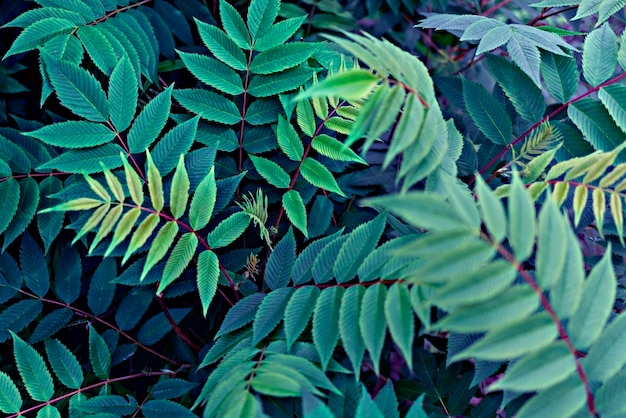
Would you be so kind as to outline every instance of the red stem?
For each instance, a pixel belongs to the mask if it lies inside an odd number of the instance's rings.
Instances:
[[[595,87],[589,89],[588,91],[577,96],[564,103],[545,117],[535,123],[508,145],[485,165],[479,170],[479,174],[483,173],[509,151],[510,149],[521,141],[536,128],[574,103],[598,91],[603,87],[610,85],[617,82],[626,77],[626,72],[625,72]],[[468,183],[468,185],[472,185],[476,179],[476,174]]]
[[[136,170],[142,179],[144,183],[148,182],[143,172],[134,158],[128,147],[115,128],[109,121],[107,124],[112,131],[114,131],[119,142],[131,161]]]
[[[162,296],[163,295],[157,295],[157,299],[161,306],[162,310],[175,333],[181,337],[189,346],[194,352],[198,353],[201,349],[201,347],[194,343],[180,328],[171,315],[167,306]]]
[[[138,2],[112,11],[101,18],[96,20],[95,21],[90,23],[89,25],[96,25],[96,24],[104,21],[116,15],[121,12],[125,11],[129,9],[137,7],[150,2],[152,0],[143,0]]]

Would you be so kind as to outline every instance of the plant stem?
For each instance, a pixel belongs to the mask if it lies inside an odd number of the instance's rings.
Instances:
[[[163,299],[162,295],[157,295],[157,300],[158,300],[163,312],[175,333],[181,337],[188,345],[194,352],[198,353],[201,349],[201,347],[194,343],[180,328],[171,315],[167,306],[164,299]]]
[[[153,0],[141,0],[141,1],[112,11],[101,18],[89,23],[89,25],[95,25],[108,19],[122,12],[123,12],[132,8],[138,7],[144,4],[148,3]]]

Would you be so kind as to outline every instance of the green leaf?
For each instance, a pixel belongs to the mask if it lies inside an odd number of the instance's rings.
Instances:
[[[366,389],[362,384],[361,387],[361,397],[354,416],[362,417],[367,416],[373,418],[384,418],[384,416],[376,404],[371,398]]]
[[[529,318],[509,325],[494,329],[486,334],[486,336],[460,352],[453,356],[450,361],[453,362],[472,357],[485,360],[502,361],[517,357],[527,353],[544,347],[553,342],[557,335],[557,328],[547,313],[543,312],[535,315]]]
[[[503,106],[479,84],[463,79],[463,95],[466,108],[472,119],[476,124],[482,133],[491,141],[496,144],[506,145],[510,143],[512,135],[512,127],[511,122]]]
[[[571,57],[542,51],[541,72],[549,93],[557,100],[561,103],[568,101],[575,92],[578,87],[579,75],[575,60]]]
[[[165,125],[170,114],[171,100],[173,85],[171,85],[147,103],[143,108],[133,123],[128,133],[127,139],[130,152],[135,153],[144,152],[155,140]]]
[[[530,197],[518,175],[515,172],[509,193],[509,200],[508,204],[509,214],[509,241],[514,251],[516,259],[521,262],[528,258],[531,254],[534,246],[535,224],[535,209],[533,200]]]
[[[108,94],[110,106],[110,118],[117,131],[121,132],[127,129],[130,125],[134,117],[138,101],[137,80],[134,69],[128,58],[122,58],[116,66],[112,73],[110,78]]]
[[[374,367],[375,375],[380,375],[379,361],[382,350],[384,344],[387,325],[384,309],[385,309],[385,301],[387,297],[387,290],[384,285],[377,283],[367,289],[363,298],[359,320],[359,327],[364,341]]]
[[[130,210],[123,215],[120,220],[115,229],[111,242],[107,248],[104,255],[107,258],[111,253],[130,233],[141,213],[141,209],[136,207]],[[90,247],[91,252],[95,247]]]
[[[360,373],[365,346],[359,327],[354,325],[358,323],[361,313],[361,304],[366,288],[363,286],[352,286],[347,289],[342,299],[339,320],[339,329],[344,348],[351,362],[356,379],[358,380]]]
[[[494,241],[499,243],[503,240],[506,234],[506,218],[503,206],[499,199],[495,195],[480,176],[477,176],[476,181],[476,192],[480,203],[479,210],[480,208],[481,217]]]
[[[255,75],[251,77],[248,87],[248,93],[255,97],[265,97],[274,96],[292,90],[299,88],[311,79],[314,70],[303,65],[277,73],[268,75]]]
[[[617,39],[614,33],[608,24],[603,24],[602,26],[588,34],[583,45],[583,56],[582,67],[585,80],[593,86],[597,86],[606,81],[613,75],[617,61],[618,52]]]
[[[577,349],[582,350],[590,346],[599,336],[612,310],[615,298],[617,285],[613,268],[611,261],[610,245],[599,263],[594,267],[584,283],[584,288],[582,292],[582,298],[578,308],[571,317],[567,327],[570,337],[572,343]]]
[[[530,77],[517,66],[511,63],[507,60],[498,56],[489,54],[486,55],[489,66],[490,72],[501,86],[513,104],[517,112],[528,122],[535,122],[542,118],[546,108],[544,98],[542,92]]]
[[[284,312],[293,290],[292,288],[282,287],[271,292],[263,299],[256,313],[253,325],[253,334],[252,345],[255,346],[272,332],[283,318]]]
[[[42,311],[42,305],[39,300],[27,299],[23,299],[3,310],[0,314],[0,319],[2,324],[2,328],[0,331],[0,342],[3,342],[10,337],[10,332],[19,332],[32,322]],[[8,284],[12,287],[21,285],[21,278],[19,278],[20,281],[14,284]],[[6,282],[4,279],[1,282],[4,288]],[[19,271],[15,273],[19,275]]]
[[[248,10],[247,23],[253,42],[260,37],[270,28],[277,16],[280,8],[280,0],[252,0]]]
[[[104,144],[112,141],[115,137],[115,133],[102,124],[84,121],[67,121],[44,126],[34,131],[24,133],[25,135],[34,137],[50,145],[59,146],[67,148],[86,148]]]
[[[139,206],[143,205],[144,196],[143,191],[143,184],[139,176],[135,170],[131,167],[126,158],[123,154],[120,154],[120,157],[124,166],[125,177],[126,179],[126,184],[133,202]]]
[[[379,78],[368,71],[359,69],[352,69],[328,77],[318,84],[312,86],[303,92],[299,93],[296,97],[296,100],[302,100],[313,97],[337,97],[348,100],[356,100],[365,98],[372,90],[380,80]]]
[[[296,244],[294,235],[291,227],[288,232],[278,243],[270,255],[267,262],[265,273],[264,280],[268,287],[273,290],[286,287],[292,275],[292,272],[295,261]]]
[[[162,176],[166,176],[173,170],[182,154],[186,154],[189,150],[195,139],[199,120],[199,116],[179,124],[165,134],[163,138],[156,144],[151,153],[155,164]]]
[[[178,51],[187,69],[200,81],[225,93],[233,95],[238,95],[244,92],[242,81],[240,76],[231,68],[217,60],[199,54],[187,53]]]
[[[302,232],[306,238],[308,238],[306,209],[300,193],[295,190],[290,190],[283,195],[283,206],[288,217],[292,224]]]
[[[203,179],[197,187],[191,202],[189,213],[190,226],[195,230],[199,230],[205,227],[210,220],[215,207],[217,194],[217,188],[214,173],[214,167],[212,167],[208,174]]]
[[[415,334],[414,329],[415,325],[413,311],[411,306],[408,285],[404,284],[396,283],[389,288],[384,308],[391,336],[393,340],[398,346],[406,361],[409,369],[412,369],[412,347]]]
[[[333,269],[334,275],[336,279],[340,284],[351,280],[356,276],[358,269],[368,255],[375,249],[386,226],[387,213],[383,212],[371,221],[361,224],[350,233],[347,239],[337,254]]]
[[[219,261],[216,254],[209,250],[203,252],[198,256],[197,269],[197,286],[203,309],[203,314],[206,318],[209,306],[216,292],[220,272],[219,267]]]
[[[314,286],[304,286],[297,289],[289,301],[285,310],[284,321],[285,333],[287,347],[289,350],[307,326],[310,318],[315,308],[317,300],[320,294],[320,289]]]
[[[87,298],[88,306],[95,315],[101,315],[107,311],[114,297],[116,287],[115,283],[111,282],[112,278],[117,277],[117,266],[114,259],[110,258],[105,258],[98,266],[90,282]]]
[[[7,414],[16,413],[20,411],[23,401],[17,386],[13,382],[6,373],[0,371],[0,411]]]
[[[25,233],[22,237],[20,249],[20,261],[22,277],[26,286],[37,296],[42,297],[47,293],[50,287],[50,277],[45,257],[43,252],[39,246],[29,233]]]
[[[40,197],[37,183],[32,177],[28,177],[19,181],[20,191],[20,195],[19,202],[16,214],[12,219],[4,233],[4,240],[2,251],[3,253],[13,240],[23,233],[35,215],[39,202]]]
[[[97,68],[101,70],[105,75],[110,76],[118,61],[114,50],[111,44],[102,33],[101,29],[97,26],[91,26],[85,25],[79,27],[76,33],[87,53]]]
[[[323,290],[317,300],[313,316],[313,327],[312,331],[313,337],[313,341],[320,356],[322,368],[325,371],[331,358],[339,336],[339,327],[338,327],[341,302],[344,293],[344,289],[340,287],[331,287]]]
[[[307,135],[311,137],[314,135],[316,128],[315,117],[312,106],[309,100],[301,100],[297,102],[296,108],[297,120],[298,125],[302,131]],[[290,154],[285,150],[281,144],[280,137],[279,138],[279,144],[285,153],[289,156]],[[293,161],[298,161],[303,157],[301,156]],[[296,147],[296,151],[295,155],[299,154]],[[294,146],[298,147],[297,145]]]
[[[251,387],[256,391],[262,394],[277,397],[296,397],[301,396],[302,391],[299,383],[295,380],[282,373],[274,372],[257,372],[257,373],[251,382]]]
[[[341,190],[335,179],[329,170],[322,164],[313,158],[307,157],[302,162],[300,168],[300,172],[305,179],[314,186],[319,187],[338,194],[344,197],[346,196]]]
[[[220,61],[237,70],[244,71],[247,67],[247,61],[245,55],[237,45],[234,40],[225,33],[216,27],[200,21],[194,17],[200,36],[203,42],[207,47],[215,56]]]
[[[113,169],[123,165],[118,155],[123,151],[120,145],[109,143],[100,146],[87,149],[73,150],[67,151],[36,168],[40,171],[55,170],[72,173],[80,173],[87,174],[102,172],[101,162],[106,168]]]
[[[162,339],[172,328],[170,321],[163,312],[162,312],[147,320],[139,329],[137,335],[137,339],[142,343],[148,345],[153,345]],[[189,308],[174,308],[169,310],[172,319],[175,324],[179,324],[188,314],[192,310]]]
[[[140,278],[142,282],[152,267],[153,267],[163,258],[170,248],[178,231],[178,224],[174,221],[169,221],[160,229],[153,241],[147,256]]]
[[[598,414],[602,416],[618,417],[626,411],[626,400],[624,394],[623,388],[626,381],[626,373],[623,371],[610,379],[599,388],[594,395],[594,399]]]
[[[568,226],[563,219],[553,199],[547,199],[539,214],[537,228],[538,232],[537,243],[536,264],[537,280],[542,289],[549,289],[558,279],[562,274],[566,259],[566,245],[555,245],[555,243],[564,243],[566,239],[566,230]]]
[[[0,183],[0,195],[5,198],[0,199],[0,233],[4,232],[10,224],[18,209],[18,205],[20,201],[20,187],[18,182],[14,178],[9,178],[5,181]]]
[[[176,280],[183,272],[193,257],[195,253],[198,243],[198,239],[195,233],[189,232],[182,235],[174,247],[165,265],[162,277],[157,290],[157,294],[162,294],[166,287]]]
[[[363,164],[368,164],[351,149],[336,139],[326,134],[321,134],[313,137],[312,147],[318,152],[323,155],[338,161],[355,162]]]
[[[523,405],[517,413],[516,417],[523,418],[549,418],[557,416],[566,417],[573,416],[580,408],[584,407],[586,397],[585,388],[578,376],[573,376],[568,379],[553,387],[537,394]]]
[[[51,338],[44,341],[47,355],[53,371],[62,384],[71,389],[79,389],[83,382],[84,378],[82,369],[75,355],[64,345],[58,340]]]
[[[67,308],[60,308],[49,313],[39,321],[39,322],[32,333],[29,339],[29,343],[32,344],[43,340],[55,334],[69,323],[73,316],[72,310]]]
[[[99,378],[103,380],[108,379],[111,365],[111,354],[105,341],[95,330],[92,325],[89,325],[89,355],[90,361],[94,374]]]
[[[218,224],[209,234],[207,238],[209,245],[213,248],[220,248],[228,245],[238,238],[243,233],[250,223],[250,217],[243,212],[236,212]]]
[[[622,131],[626,132],[626,87],[619,84],[612,84],[601,89],[598,93],[598,97],[609,113],[614,121],[620,128]]]
[[[224,28],[229,37],[236,43],[239,48],[246,49],[250,49],[251,42],[248,30],[242,18],[235,8],[226,1],[224,0],[220,0],[220,17]]]
[[[251,62],[250,67],[250,72],[254,74],[270,74],[279,72],[296,66],[304,62],[321,47],[321,43],[301,42],[294,42],[273,47],[255,56]]]
[[[190,111],[197,114],[205,120],[231,125],[240,122],[242,117],[236,105],[231,101],[226,99],[222,96],[210,91],[201,89],[182,89],[174,91],[174,96],[181,105]]]
[[[51,39],[59,35],[71,33],[76,29],[77,25],[71,21],[64,18],[54,17],[47,17],[31,24],[13,40],[10,48],[3,57],[3,60],[13,55],[28,51],[36,48],[44,44]]]
[[[142,414],[147,418],[160,418],[164,416],[174,416],[184,418],[192,418],[197,417],[189,409],[178,403],[168,400],[148,400],[141,408]]]
[[[304,148],[302,142],[293,126],[282,116],[279,116],[277,129],[276,131],[277,141],[281,149],[290,160],[294,161],[300,161],[304,153]],[[298,106],[303,102],[299,102]]]
[[[258,173],[271,184],[279,188],[289,188],[290,182],[291,180],[289,174],[280,166],[276,163],[270,160],[252,155],[248,155]]]
[[[619,315],[603,330],[597,342],[593,344],[584,360],[585,370],[590,380],[605,382],[619,372],[626,363],[626,354],[623,349],[623,340],[626,336],[624,332],[626,325],[626,316]]]
[[[253,320],[258,307],[266,295],[263,293],[254,293],[247,296],[234,305],[227,313],[218,332],[217,333],[215,338],[236,330],[246,325]]]
[[[14,353],[16,365],[25,387],[31,398],[37,401],[45,402],[51,399],[54,393],[54,387],[52,377],[42,357],[36,350],[21,339],[11,331],[10,331],[14,344]]]
[[[109,114],[109,105],[105,94],[100,84],[92,74],[68,61],[58,60],[52,57],[47,57],[45,61],[48,75],[53,86],[62,105],[66,107],[74,113],[79,116],[94,122],[107,122]]]
[[[254,48],[257,51],[263,51],[285,43],[291,38],[304,22],[306,20],[306,16],[296,17],[283,20],[274,24],[259,38],[255,41]]]
[[[190,181],[184,162],[184,154],[180,154],[179,161],[177,167],[172,179],[172,183],[170,193],[170,210],[175,219],[178,219],[184,215],[186,209],[189,196]]]
[[[158,168],[156,166],[150,152],[147,152],[147,172],[149,193],[153,208],[158,212],[162,210],[164,206],[164,195],[162,182],[162,178]]]

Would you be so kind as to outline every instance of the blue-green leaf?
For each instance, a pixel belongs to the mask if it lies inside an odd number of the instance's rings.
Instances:
[[[45,339],[45,347],[48,358],[54,372],[57,377],[62,384],[71,389],[79,389],[81,386],[84,378],[82,369],[75,355],[64,345],[56,339]]]
[[[92,325],[89,325],[89,355],[90,361],[94,374],[99,378],[103,380],[107,379],[109,376],[111,364],[111,354],[105,341],[95,330]]]
[[[33,347],[29,345],[12,332],[11,333],[14,344],[14,349],[15,361],[18,371],[31,398],[37,401],[46,402],[52,398],[54,391],[54,387],[52,377],[42,357]]]
[[[127,129],[134,117],[138,98],[137,85],[137,81],[134,69],[128,58],[122,58],[113,71],[110,78],[108,94],[110,106],[110,118],[117,131],[121,132]]]
[[[299,229],[303,233],[305,237],[308,237],[306,208],[299,192],[295,190],[290,190],[283,195],[282,204],[289,219],[295,227]]]
[[[496,144],[506,145],[510,143],[512,135],[512,127],[510,119],[507,115],[503,106],[479,84],[463,79],[463,95],[466,108],[472,119],[484,135],[491,141]]]
[[[313,327],[312,332],[313,336],[313,340],[319,354],[323,370],[326,370],[328,364],[338,340],[339,334],[339,316],[341,304],[341,300],[344,294],[344,289],[340,287],[331,287],[323,290],[317,300],[313,316]]]
[[[67,148],[84,148],[96,146],[111,142],[115,137],[115,132],[112,131],[103,124],[85,121],[67,121],[44,126],[34,131],[23,134],[34,137],[50,145],[59,146]]]
[[[216,335],[216,338],[220,336],[236,330],[246,325],[253,320],[258,307],[266,295],[263,293],[254,293],[242,299],[229,310],[225,317],[219,330]]]
[[[174,96],[179,103],[188,110],[197,114],[204,119],[208,121],[212,121],[230,125],[237,123],[241,121],[241,115],[236,105],[231,101],[226,99],[222,96],[210,91],[201,89],[183,89],[174,91]]]
[[[209,234],[207,240],[209,244],[212,248],[220,248],[228,245],[238,238],[243,233],[250,223],[250,217],[243,212],[236,212],[218,224]]]
[[[47,14],[47,18],[39,20],[31,24],[13,41],[10,48],[4,56],[3,60],[13,55],[31,50],[43,45],[49,40],[59,35],[70,33],[76,29],[77,24],[67,19],[58,17],[50,17]]]
[[[286,287],[291,277],[295,259],[296,244],[294,235],[291,228],[279,242],[269,256],[265,272],[264,280],[268,287],[272,290]]]
[[[145,151],[155,140],[165,125],[169,116],[171,104],[171,97],[173,85],[166,89],[154,98],[144,107],[135,120],[128,133],[128,145],[131,153],[137,153]]]
[[[583,48],[583,60],[582,64],[583,74],[585,78],[592,86],[596,86],[606,81],[613,75],[617,61],[618,52],[617,39],[609,25],[605,23],[600,27],[587,35]]]

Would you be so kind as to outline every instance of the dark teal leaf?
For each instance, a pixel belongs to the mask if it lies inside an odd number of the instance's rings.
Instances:
[[[13,339],[15,362],[20,375],[27,390],[31,398],[37,401],[45,402],[51,399],[54,393],[54,387],[52,377],[42,357],[36,350],[21,339],[15,333],[10,333]]]
[[[41,312],[43,307],[41,301],[32,299],[24,299],[8,307],[0,313],[0,342],[3,342],[10,337],[10,332],[19,332],[32,322]]]
[[[104,258],[99,265],[94,274],[91,280],[87,297],[88,306],[95,315],[100,315],[107,311],[113,299],[116,286],[111,280],[117,276],[117,268],[115,260],[112,258]]]
[[[128,145],[131,153],[137,153],[145,151],[155,140],[165,125],[169,116],[171,104],[171,97],[173,86],[170,86],[150,101],[141,111],[133,123],[128,133]]]
[[[495,144],[506,145],[510,143],[512,135],[512,124],[503,106],[479,84],[463,79],[463,94],[466,108],[472,119],[484,135]]]
[[[27,287],[36,295],[42,297],[48,292],[50,285],[50,278],[48,269],[44,254],[40,247],[28,233],[25,233],[22,238],[20,250],[20,261],[23,279]]]
[[[291,277],[296,255],[296,244],[294,235],[291,228],[279,242],[269,256],[265,272],[264,280],[268,287],[272,290],[286,287]]]
[[[79,389],[84,379],[82,370],[80,364],[74,354],[64,345],[56,339],[45,339],[45,347],[48,359],[56,376],[62,384],[71,389]]]
[[[137,335],[137,339],[142,343],[148,345],[153,345],[163,338],[172,329],[170,323],[163,312],[161,312],[146,321],[139,329]],[[187,315],[191,310],[190,308],[174,308],[169,310],[172,318],[176,324],[179,324]]]
[[[246,325],[253,320],[256,312],[265,295],[264,293],[254,293],[242,299],[229,310],[219,330],[216,335],[216,338],[220,336],[236,330]]]
[[[163,177],[169,174],[176,166],[179,160],[181,154],[186,154],[189,150],[195,139],[199,118],[195,117],[178,125],[166,133],[160,141],[156,144],[151,153],[156,166]]]
[[[293,290],[292,288],[282,287],[271,292],[262,300],[256,313],[253,325],[253,335],[252,346],[256,345],[273,331],[283,318],[287,304],[289,300]]]

